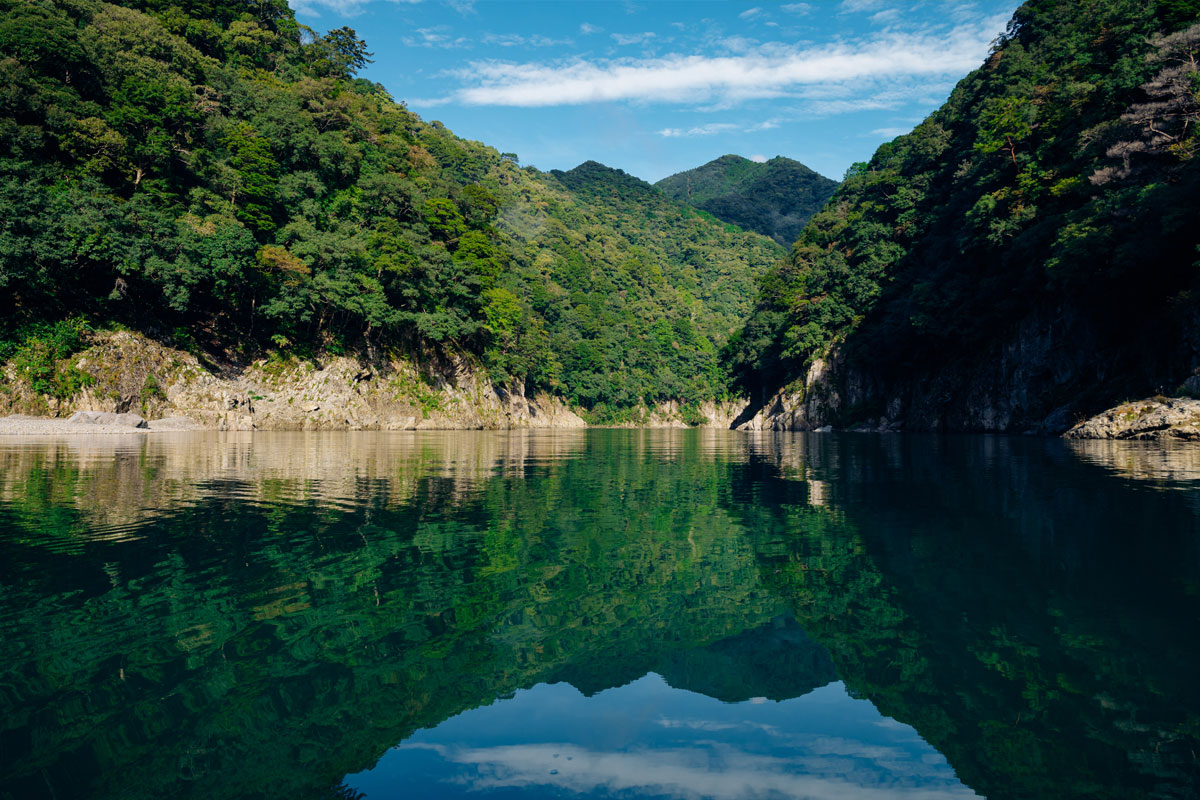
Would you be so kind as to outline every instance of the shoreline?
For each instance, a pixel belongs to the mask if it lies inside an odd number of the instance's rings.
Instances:
[[[211,430],[187,418],[173,417],[149,421],[143,421],[145,426],[141,427],[131,424],[120,424],[93,422],[78,422],[65,418],[45,417],[17,414],[0,418],[0,436],[77,435],[122,435],[177,431],[198,431]]]

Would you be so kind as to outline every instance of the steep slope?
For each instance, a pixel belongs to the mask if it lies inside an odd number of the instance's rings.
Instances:
[[[945,105],[910,133],[880,147],[870,162],[855,165],[830,202],[806,227],[787,262],[764,279],[754,314],[728,351],[741,386],[760,402],[754,426],[802,428],[863,422],[920,429],[1061,431],[1078,417],[1131,397],[1173,390],[1200,364],[1200,328],[1197,324],[1197,207],[1200,196],[1200,98],[1196,64],[1200,53],[1200,3],[1190,0],[1167,3],[1035,0],[1021,7],[983,66],[960,82]]]
[[[66,402],[90,381],[64,359],[88,343],[87,329],[125,325],[238,372],[256,358],[308,359],[349,354],[366,362],[402,355],[440,381],[454,363],[484,372],[502,394],[553,393],[602,421],[643,404],[671,401],[690,407],[726,393],[716,353],[753,299],[753,278],[783,254],[776,244],[756,235],[736,233],[666,198],[635,220],[619,219],[629,209],[600,195],[577,199],[566,185],[478,143],[461,140],[437,122],[425,123],[377,85],[353,77],[370,55],[348,27],[319,36],[297,24],[285,3],[130,1],[122,5],[86,0],[0,1],[0,255],[0,303],[15,311],[0,322],[0,362],[10,361],[15,381]]]
[[[702,166],[664,178],[655,185],[670,197],[701,209],[722,220],[773,238],[783,246],[790,246],[796,239],[805,224],[827,201],[837,186],[837,182],[824,177],[795,160],[778,156],[762,164],[736,155],[725,155]]]

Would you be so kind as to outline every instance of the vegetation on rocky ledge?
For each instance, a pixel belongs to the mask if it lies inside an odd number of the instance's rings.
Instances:
[[[870,381],[883,384],[920,370],[1001,357],[1001,349],[1024,319],[1039,311],[1051,318],[1069,313],[1082,320],[1089,339],[1072,343],[1107,379],[1057,387],[1059,403],[1080,398],[1097,410],[1125,396],[1153,393],[1159,384],[1175,386],[1191,372],[1190,334],[1198,307],[1197,199],[1200,195],[1200,3],[1190,0],[1083,3],[1072,0],[1032,0],[1021,6],[982,67],[961,80],[946,103],[910,133],[880,147],[870,161],[852,166],[829,204],[809,222],[786,261],[762,279],[754,313],[726,351],[741,389],[760,398],[802,376],[809,365],[834,347]]]

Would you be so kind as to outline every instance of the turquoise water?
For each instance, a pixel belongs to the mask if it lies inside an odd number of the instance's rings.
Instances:
[[[0,798],[422,798],[443,797],[714,798],[1195,797],[1200,783],[1200,448],[1121,442],[1077,443],[1027,438],[594,430],[502,433],[216,433],[60,439],[0,438]]]

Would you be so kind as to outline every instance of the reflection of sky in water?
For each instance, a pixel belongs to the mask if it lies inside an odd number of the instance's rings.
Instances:
[[[383,756],[374,769],[349,777],[345,783],[373,798],[491,796],[718,798],[842,798],[849,800],[898,797],[914,800],[976,796],[958,781],[947,761],[911,728],[881,715],[869,701],[851,698],[840,681],[784,702],[756,700],[732,705],[672,687],[652,673],[631,684],[586,698],[568,684],[540,685],[488,706],[465,712],[430,730],[421,731]]]

